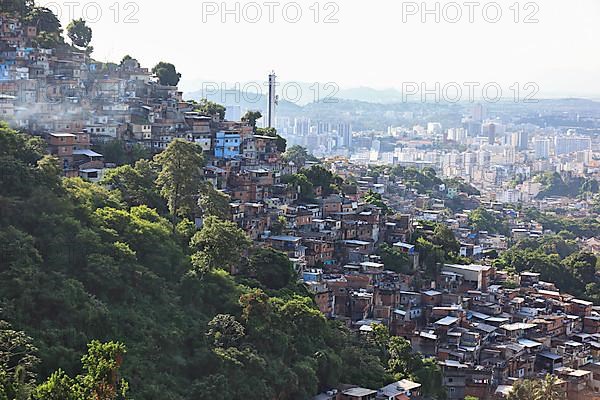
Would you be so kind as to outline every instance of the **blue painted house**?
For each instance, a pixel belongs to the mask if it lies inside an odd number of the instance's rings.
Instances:
[[[214,157],[221,159],[232,159],[238,157],[240,153],[241,138],[239,133],[233,132],[218,131],[216,134],[214,148]]]

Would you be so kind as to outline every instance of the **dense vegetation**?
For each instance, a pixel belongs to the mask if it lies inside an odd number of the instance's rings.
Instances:
[[[439,275],[442,266],[446,263],[453,263],[466,264],[470,261],[460,257],[460,245],[453,233],[445,224],[424,221],[420,221],[420,227],[412,235],[411,242],[415,244],[416,250],[419,254],[421,269],[427,279],[436,279]]]
[[[370,188],[367,193],[363,197],[363,201],[367,203],[375,206],[380,208],[384,214],[391,214],[392,210],[385,202],[381,194],[373,192]]]
[[[600,301],[600,281],[596,275],[598,260],[595,255],[580,250],[578,243],[574,239],[574,235],[569,232],[563,231],[556,235],[546,235],[536,239],[525,239],[518,242],[507,251],[502,254],[499,259],[495,261],[495,266],[500,269],[512,270],[516,272],[530,271],[540,273],[542,281],[554,282],[561,291],[596,302]]]
[[[476,232],[485,231],[491,234],[499,234],[508,235],[509,231],[508,227],[501,213],[495,213],[482,207],[480,207],[470,212],[468,218],[470,227]]]
[[[316,165],[309,168],[300,169],[297,174],[289,175],[285,175],[281,177],[281,182],[287,185],[290,191],[297,192],[299,201],[314,201],[315,197],[315,189],[320,188],[322,196],[327,196],[333,193],[337,193],[341,192],[341,186],[343,183],[343,179],[335,175],[325,168],[319,165]]]
[[[480,193],[476,188],[459,178],[443,179],[437,176],[436,171],[430,167],[419,169],[413,167],[395,166],[391,167],[387,166],[371,166],[367,175],[373,178],[378,178],[383,175],[387,175],[396,182],[400,182],[409,190],[415,191],[418,194],[428,194],[432,199],[443,200],[446,207],[455,212],[459,212],[463,210],[477,208],[480,202],[474,196],[478,196]],[[402,194],[400,187],[391,186],[389,191],[393,194]]]
[[[600,235],[600,222],[598,219],[589,217],[583,218],[565,217],[560,215],[562,210],[557,210],[553,213],[543,213],[535,209],[525,209],[525,215],[528,219],[536,221],[543,225],[544,230],[549,230],[555,232],[567,231],[578,237],[588,238]]]
[[[574,176],[567,174],[562,175],[556,172],[548,172],[534,177],[534,181],[540,183],[542,186],[542,190],[537,196],[538,199],[543,199],[549,197],[564,197],[575,197],[587,194],[597,194],[600,188],[597,180]]]
[[[288,162],[292,162],[299,167],[303,167],[307,161],[314,162],[320,161],[312,155],[308,153],[308,151],[303,147],[296,145],[290,147],[283,155],[283,159]]]
[[[343,382],[376,388],[400,377],[413,377],[432,389],[439,386],[439,370],[435,364],[411,352],[404,340],[383,336],[375,344],[324,318],[296,280],[290,263],[280,252],[253,248],[249,239],[236,225],[221,219],[227,199],[199,180],[203,161],[199,146],[178,140],[157,157],[114,169],[100,186],[77,178],[63,179],[55,158],[45,155],[43,140],[12,131],[2,124],[0,134],[0,319],[10,323],[21,337],[31,336],[28,351],[41,363],[10,358],[11,363],[0,364],[0,399],[89,399],[90,390],[110,389],[97,399],[123,398],[122,385],[103,379],[109,369],[121,366],[133,399],[303,399]],[[7,392],[16,371],[28,371],[27,382],[33,391]],[[317,183],[329,183],[331,178],[315,171],[307,173]],[[198,230],[192,220],[204,214],[203,227]],[[90,352],[81,365],[79,361],[90,343]],[[402,345],[402,352],[384,351]],[[232,277],[228,270],[239,270],[240,274]],[[49,385],[57,390],[47,393]]]

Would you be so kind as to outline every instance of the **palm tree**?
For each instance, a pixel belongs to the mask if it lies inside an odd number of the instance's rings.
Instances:
[[[560,388],[557,377],[552,375],[548,375],[542,380],[523,380],[515,383],[512,390],[508,396],[507,400],[563,400],[566,398],[564,392]]]
[[[530,380],[523,380],[515,383],[512,390],[508,396],[507,400],[541,400],[538,396],[540,384],[536,381]]]
[[[541,399],[552,399],[561,400],[565,399],[565,393],[561,389],[556,376],[548,374],[543,381],[540,382],[540,386],[539,390]]]

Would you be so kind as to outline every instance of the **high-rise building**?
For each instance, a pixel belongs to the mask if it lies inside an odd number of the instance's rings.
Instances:
[[[496,136],[496,125],[493,123],[489,123],[491,124],[487,124],[487,130],[488,144],[493,145],[495,144]]]
[[[464,121],[463,126],[467,133],[469,137],[476,137],[481,133],[482,125],[480,122],[472,120],[468,120]]]
[[[512,146],[514,147],[519,151],[526,151],[528,148],[529,136],[527,132],[523,131],[519,131],[512,134]]]
[[[345,123],[340,123],[338,124],[337,125],[337,130],[338,136],[341,140],[341,146],[349,148],[352,147],[352,128],[351,124]]]
[[[474,106],[474,107],[472,111],[472,116],[473,120],[477,122],[481,122],[487,119],[487,109],[483,104],[479,103]]]
[[[591,150],[591,137],[571,136],[557,136],[555,139],[555,152],[557,156],[560,155],[573,153],[583,151],[587,151]]]
[[[536,159],[548,159],[550,154],[550,139],[546,138],[535,138],[534,141],[534,150]]]
[[[331,131],[331,124],[327,122],[319,121],[317,123],[317,134],[323,134],[330,133]]]
[[[447,134],[447,140],[452,141],[459,143],[464,143],[462,142],[466,141],[467,135],[466,129],[462,128],[449,128]]]
[[[293,131],[294,135],[303,136],[307,136],[310,132],[310,126],[311,122],[310,119],[300,118],[295,118],[294,120],[294,124]]]
[[[478,157],[478,164],[483,167],[489,167],[491,162],[491,153],[488,151],[479,151],[477,155]]]

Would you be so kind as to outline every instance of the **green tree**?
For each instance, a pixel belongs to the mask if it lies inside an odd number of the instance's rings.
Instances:
[[[243,257],[251,245],[251,241],[244,231],[239,228],[235,223],[227,221],[223,221],[214,216],[210,216],[204,219],[202,229],[195,234],[191,241],[190,245],[194,252],[192,260],[195,269],[203,273],[220,268],[230,271],[240,267],[240,263]]]
[[[136,206],[127,211],[107,207],[96,209],[93,214],[93,220],[100,230],[99,234],[104,243],[112,243],[111,254],[122,261],[137,261],[148,269],[163,277],[176,277],[183,272],[182,264],[182,249],[177,247],[176,238],[171,234],[169,224],[167,220],[159,216],[157,212],[145,206]],[[99,288],[106,285],[99,284]]]
[[[598,261],[595,255],[585,252],[579,252],[571,255],[561,262],[567,270],[573,275],[575,281],[583,283],[590,283],[596,280],[597,265]],[[581,287],[580,291],[584,289]]]
[[[67,32],[68,36],[71,40],[75,46],[82,48],[88,47],[92,39],[92,29],[86,25],[86,21],[81,18],[72,21],[68,24],[67,28]]]
[[[281,177],[281,182],[287,185],[288,190],[292,191],[298,194],[299,201],[309,201],[314,200],[314,186],[305,175],[301,174],[295,174],[293,175],[285,175]]]
[[[421,170],[411,167],[396,166],[391,169],[390,173],[393,178],[400,179],[408,188],[417,190],[420,193],[429,193],[435,191],[439,185],[443,184],[443,182],[436,174],[435,170],[431,168],[425,168]]]
[[[460,249],[461,245],[457,240],[453,232],[446,225],[442,224],[436,224],[433,235],[431,238],[431,242],[435,245],[441,246],[445,250],[456,255],[460,254]]]
[[[561,400],[566,398],[565,393],[560,390],[560,386],[557,377],[553,375],[548,374],[540,384],[540,394],[542,399],[554,399]]]
[[[287,223],[287,222],[284,216],[278,216],[276,220],[274,221],[273,222],[270,229],[271,229],[271,234],[275,236],[283,234],[284,230],[286,229]]]
[[[217,314],[208,324],[208,330],[206,334],[215,347],[230,347],[236,344],[245,334],[245,328],[231,315]]]
[[[138,144],[129,144],[122,140],[112,140],[98,146],[98,151],[103,155],[106,162],[113,163],[117,165],[132,164],[140,160],[149,158],[150,153],[147,148]]]
[[[231,205],[230,207],[231,198],[223,192],[215,190],[212,184],[208,183],[203,184],[200,192],[200,196],[198,205],[203,212],[204,216],[214,216],[223,220],[229,220],[231,217]]]
[[[126,349],[123,344],[116,342],[112,342],[102,343],[98,341],[92,341],[88,346],[88,353],[82,358],[82,362],[85,374],[78,379],[81,383],[85,397],[101,400],[109,400],[124,399],[128,388],[128,382],[119,378],[118,371],[122,364]]]
[[[465,193],[470,196],[478,196],[482,193],[470,184],[466,183],[462,179],[458,178],[451,178],[453,179],[448,179],[444,181],[447,188],[457,188],[459,193]]]
[[[539,384],[537,381],[529,380],[525,380],[521,381],[514,382],[512,389],[508,395],[507,400],[536,400],[540,399],[539,394]]]
[[[177,72],[175,67],[173,64],[161,61],[152,69],[152,73],[157,76],[161,85],[170,86],[177,86],[181,78],[181,74]]]
[[[248,269],[250,274],[255,277],[266,287],[270,289],[280,289],[292,284],[296,275],[292,264],[287,255],[278,251],[269,248],[261,249],[254,251],[249,261],[249,265]]]
[[[139,160],[134,166],[126,165],[111,169],[107,171],[101,183],[120,193],[123,200],[131,207],[143,205],[156,209],[160,212],[166,211],[165,205],[155,184],[158,174],[156,170],[148,160]]]
[[[191,215],[196,205],[196,198],[198,194],[203,173],[204,160],[201,148],[197,144],[178,139],[169,144],[169,146],[161,153],[155,156],[155,161],[160,167],[156,182],[160,189],[160,193],[167,202],[172,218],[173,231],[175,229],[177,216]]]
[[[255,130],[256,134],[275,138],[277,150],[281,153],[285,153],[287,145],[287,140],[285,139],[281,136],[277,134],[277,130],[274,128],[256,128]]]
[[[36,27],[38,32],[38,35],[43,32],[47,34],[51,35],[55,38],[61,34],[61,23],[53,11],[45,7],[33,7],[26,15],[24,19],[25,23],[29,24]]]
[[[13,330],[11,326],[5,321],[0,320],[0,398],[6,399],[23,400],[27,400],[33,387],[35,377],[34,370],[40,360],[36,357],[37,350],[33,344],[33,339],[27,336],[24,332]]]
[[[322,187],[323,195],[327,196],[338,190],[340,185],[344,182],[339,176],[335,176],[334,174],[324,167],[319,165],[315,165],[310,168],[306,169],[302,169],[299,173],[306,176],[313,186],[314,187]]]
[[[319,161],[315,157],[309,154],[307,150],[303,146],[295,145],[291,147],[284,153],[283,158],[286,162],[293,162],[296,166],[301,168],[305,165],[306,161]]]
[[[64,43],[64,42],[61,36],[53,34],[46,32],[40,32],[32,41],[32,45],[45,49],[53,49]]]
[[[430,241],[423,238],[418,238],[416,244],[416,248],[420,256],[420,262],[424,269],[425,274],[428,278],[433,279],[437,278],[440,272],[441,267],[446,261],[446,252],[441,246],[433,244]]]
[[[557,378],[551,375],[547,375],[543,380],[524,380],[518,381],[514,384],[512,389],[507,398],[507,400],[529,400],[552,399],[561,400],[566,398],[565,393],[559,389],[560,387],[557,382]]]
[[[370,189],[369,190],[362,199],[367,203],[373,205],[380,208],[384,214],[389,214],[393,212],[383,199],[382,195],[375,192]]]
[[[139,61],[135,58],[128,54],[122,58],[122,59],[119,65],[122,66],[126,63],[125,62],[133,60],[134,61],[139,64]]]
[[[487,231],[490,233],[499,233],[506,234],[507,229],[503,221],[497,217],[490,211],[484,208],[480,207],[470,213],[468,219],[471,226],[474,230],[479,231]]]
[[[404,379],[408,379],[416,381],[422,384],[423,394],[430,397],[441,399],[446,397],[445,389],[442,385],[442,372],[434,359],[423,359],[419,353],[413,352],[410,342],[403,337],[395,336],[390,336],[388,329],[384,326],[380,324],[373,324],[373,333],[370,339],[370,343],[376,350],[380,358],[386,362],[386,371],[393,381]]]
[[[242,118],[242,122],[247,122],[253,129],[256,133],[257,124],[257,121],[262,118],[262,113],[259,111],[252,111],[250,110],[246,112]]]
[[[103,343],[95,340],[88,345],[88,352],[82,359],[84,374],[80,375],[73,379],[60,370],[51,375],[46,382],[36,388],[33,398],[37,400],[81,400],[85,399],[108,400],[125,400],[128,389],[128,382],[119,378],[119,372],[126,349],[123,344],[113,342]]]
[[[200,100],[197,106],[194,110],[203,114],[209,116],[213,117],[218,116],[219,120],[223,121],[225,119],[226,109],[225,107],[217,103],[208,100],[204,98]]]
[[[407,273],[411,268],[409,257],[406,254],[396,247],[383,243],[379,248],[379,254],[381,257],[386,269],[399,273]]]
[[[32,397],[36,400],[80,400],[80,390],[75,380],[71,378],[62,370],[58,370],[49,377],[47,381],[37,387]]]

